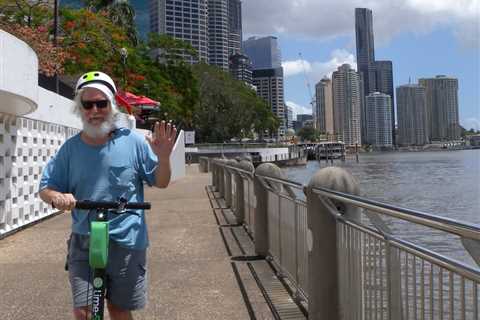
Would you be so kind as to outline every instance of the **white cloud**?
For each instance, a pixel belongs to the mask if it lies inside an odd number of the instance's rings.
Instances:
[[[461,125],[467,130],[469,130],[473,128],[475,130],[480,130],[480,120],[476,118],[468,118],[461,121]]]
[[[355,56],[351,53],[342,49],[336,49],[331,54],[330,60],[326,61],[316,61],[310,62],[306,60],[302,60],[286,61],[282,63],[285,78],[301,74],[305,71],[312,86],[325,76],[331,77],[332,72],[336,70],[341,64],[348,63],[356,70],[356,65]]]
[[[282,66],[284,71],[284,76],[285,78],[293,76],[298,74],[302,74],[304,71],[307,73],[311,71],[311,66],[309,62],[305,60],[299,60],[290,61],[286,61],[282,62]]]
[[[301,114],[312,114],[312,109],[311,107],[307,107],[294,103],[296,102],[290,101],[286,101],[285,103],[288,107],[292,108],[293,117],[294,121],[296,119],[296,115]]]
[[[400,32],[427,33],[439,27],[451,27],[461,42],[472,47],[477,48],[479,44],[480,0],[353,0],[274,0],[243,0],[243,23],[244,33],[257,35],[286,34],[303,37],[321,39],[327,39],[343,35],[354,36],[354,7],[367,7],[373,10],[375,38],[378,44],[387,41]]]

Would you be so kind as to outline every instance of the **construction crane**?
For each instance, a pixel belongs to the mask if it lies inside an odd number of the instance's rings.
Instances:
[[[301,52],[299,52],[299,55],[302,66],[302,68],[304,75],[306,86],[307,86],[310,99],[310,103],[312,106],[313,107],[315,99],[314,98],[311,91],[311,87],[310,82],[308,78],[305,66],[303,57]]]
[[[303,71],[306,85],[307,87],[310,99],[310,103],[312,108],[312,114],[314,117],[315,119],[315,98],[312,94],[310,82],[308,78],[305,66],[303,57],[301,52],[299,52],[299,55],[302,66]],[[314,119],[314,126],[316,129],[316,122]]]

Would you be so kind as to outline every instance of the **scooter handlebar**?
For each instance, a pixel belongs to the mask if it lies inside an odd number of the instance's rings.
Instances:
[[[107,201],[98,201],[82,200],[78,200],[76,203],[75,208],[79,209],[83,209],[90,210],[90,209],[105,210],[112,209],[110,210],[129,209],[144,209],[148,210],[151,209],[151,203],[147,202],[141,202],[129,203],[118,201],[119,202]]]

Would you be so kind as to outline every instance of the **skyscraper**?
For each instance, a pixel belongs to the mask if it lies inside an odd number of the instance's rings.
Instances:
[[[197,50],[198,55],[198,59],[189,58],[190,62],[197,62],[198,60],[208,62],[208,13],[208,0],[150,0],[150,31],[161,34],[166,34],[175,38],[183,40],[189,43]]]
[[[232,75],[235,79],[243,81],[248,84],[252,85],[252,69],[251,62],[248,57],[239,53],[231,55],[229,59],[230,63],[229,68]]]
[[[392,61],[375,61],[376,79],[376,88],[378,92],[388,95],[391,99],[391,114],[392,144],[396,146],[395,135],[395,109],[393,77],[393,70]]]
[[[285,104],[285,113],[286,125],[285,125],[287,130],[289,129],[293,129],[293,108]]]
[[[367,140],[363,143],[368,143],[375,147],[392,147],[392,123],[391,118],[392,114],[391,110],[392,110],[391,100],[390,96],[383,93],[376,92],[366,96],[367,134]]]
[[[151,32],[166,34],[173,37],[190,43],[198,52],[198,59],[187,59],[194,63],[200,61],[206,62],[212,65],[216,65],[225,70],[228,70],[229,64],[229,57],[231,52],[239,52],[242,38],[241,11],[241,0],[150,0],[150,18]]]
[[[356,144],[361,144],[361,128],[360,124],[361,118],[361,101],[362,95],[360,91],[360,75],[348,64],[344,64],[337,69],[337,71],[333,72],[332,78],[333,88],[333,102],[334,128],[335,134],[348,146],[353,146]]]
[[[285,123],[284,91],[283,78],[283,68],[278,68],[253,70],[253,83],[257,88],[257,95],[265,100],[273,112],[281,122],[278,132],[273,135],[280,136],[285,135],[286,128]]]
[[[208,63],[212,65],[216,65],[225,70],[228,70],[229,44],[229,28],[228,7],[227,0],[208,0]]]
[[[333,100],[332,83],[331,79],[326,77],[321,80],[315,85],[316,96],[315,113],[314,111],[316,127],[321,133],[326,133],[330,135],[334,134],[333,106]]]
[[[242,21],[241,0],[228,0],[229,12],[229,30],[230,30],[228,46],[228,52],[229,56],[237,53],[241,53],[242,41]]]
[[[458,103],[458,79],[441,75],[439,75],[434,78],[427,78],[419,79],[419,85],[425,87],[427,115],[429,128],[428,134],[430,140],[455,140],[460,138],[460,133]]]
[[[399,86],[396,90],[397,102],[398,139],[398,145],[424,145],[429,143],[426,98],[426,94],[425,87],[413,84]]]
[[[251,37],[243,42],[243,52],[249,57],[252,62],[253,70],[264,69],[273,69],[281,67],[281,55],[280,50],[278,46],[277,38],[272,36],[268,36],[261,38]]]
[[[356,42],[357,64],[357,69],[363,79],[364,85],[364,91],[363,95],[366,96],[371,93],[376,91],[376,80],[375,63],[374,40],[373,25],[372,10],[365,8],[355,8],[355,22]]]

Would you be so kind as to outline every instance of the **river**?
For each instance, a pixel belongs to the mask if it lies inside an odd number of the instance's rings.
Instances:
[[[417,210],[461,221],[480,225],[480,150],[461,150],[459,151],[370,153],[359,154],[359,164],[353,159],[348,159],[344,162],[338,160],[334,161],[334,165],[343,167],[357,179],[360,185],[362,196],[394,205]],[[447,236],[443,233],[405,223],[388,220],[387,222],[395,234],[405,239],[425,246],[438,252],[471,265],[474,263],[462,248],[459,240],[455,237]],[[326,166],[326,162],[309,161],[306,166],[285,168],[284,170],[289,179],[306,184],[314,173],[319,169]]]

